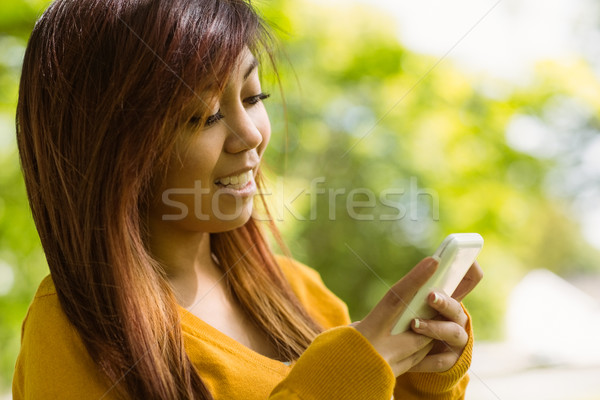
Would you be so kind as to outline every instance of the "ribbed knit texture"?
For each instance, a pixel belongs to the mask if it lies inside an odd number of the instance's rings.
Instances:
[[[181,323],[186,351],[216,400],[389,400],[396,384],[396,400],[418,399],[451,400],[462,398],[468,379],[465,374],[470,363],[472,344],[472,332],[469,336],[469,344],[454,367],[441,374],[405,374],[396,380],[389,366],[360,333],[347,325],[350,321],[345,304],[325,287],[317,272],[292,260],[280,258],[279,262],[295,293],[311,315],[327,330],[318,336],[299,359],[290,366],[262,355],[248,348],[181,308]],[[60,306],[51,277],[47,276],[42,282],[23,324],[21,348],[13,381],[13,400],[28,399],[40,400],[51,399],[99,399],[110,386],[105,377],[87,353],[78,334],[68,321]],[[103,400],[113,399],[110,393]]]
[[[395,378],[390,367],[365,338],[356,329],[349,327],[339,327],[330,330],[318,336],[310,347],[310,351],[304,353],[286,378],[276,387],[271,396],[272,399],[297,398],[304,400],[336,399],[353,400],[387,400],[391,398],[395,382]]]

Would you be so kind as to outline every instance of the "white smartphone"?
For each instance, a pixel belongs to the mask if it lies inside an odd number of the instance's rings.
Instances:
[[[451,296],[476,258],[483,246],[483,237],[476,233],[454,233],[446,237],[432,257],[437,259],[439,264],[435,273],[416,293],[392,330],[392,334],[396,334],[409,330],[412,319],[430,319],[438,313],[427,304],[427,296],[433,291],[439,291]]]

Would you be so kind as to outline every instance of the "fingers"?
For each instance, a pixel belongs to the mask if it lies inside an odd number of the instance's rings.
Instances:
[[[477,262],[475,261],[465,275],[463,279],[453,293],[452,297],[459,301],[461,301],[467,294],[471,292],[476,285],[483,279],[483,271]]]
[[[427,355],[430,351],[433,346],[433,343],[429,343],[428,345],[413,354],[408,358],[404,359],[400,362],[395,365],[391,365],[393,371],[395,376],[398,376],[408,371],[410,371],[424,361],[428,357]]]
[[[415,320],[412,324],[413,331],[415,332],[443,342],[452,347],[459,348],[466,346],[468,339],[468,335],[465,328],[456,323],[451,321],[421,320]]]
[[[385,334],[373,337],[367,338],[380,355],[385,359],[392,369],[395,375],[398,376],[407,371],[423,360],[434,346],[434,342],[432,338],[409,331],[396,335]],[[353,326],[361,332],[365,321],[364,320]]]
[[[372,344],[375,349],[390,365],[396,376],[400,375],[424,360],[434,346],[432,337],[409,331],[400,334],[392,335],[391,330],[400,314],[404,311],[418,290],[434,273],[439,262],[433,258],[427,257],[419,263],[401,280],[393,286],[373,309],[362,321],[350,325],[357,330]]]
[[[431,257],[427,257],[420,262],[389,290],[375,307],[368,317],[376,319],[378,324],[383,325],[390,328],[404,310],[416,293],[419,288],[433,275],[438,265],[438,261]]]
[[[427,299],[429,305],[447,319],[454,322],[465,328],[468,318],[461,305],[457,300],[442,293],[438,292],[433,292],[428,295]]]
[[[436,348],[432,351],[417,365],[413,367],[410,371],[415,372],[442,372],[451,368],[459,358],[468,341],[468,334],[465,328],[468,320],[468,318],[458,301],[448,296],[441,293],[433,292],[428,297],[428,304],[439,312],[441,316],[448,320],[430,320],[414,319],[411,325],[412,329],[415,333],[435,339]]]
[[[425,357],[417,364],[408,371],[410,372],[443,372],[449,370],[455,364],[459,357],[460,356],[452,352],[446,352],[442,353],[433,355],[429,355]]]
[[[404,360],[409,359],[417,352],[425,348],[431,349],[433,340],[432,338],[409,331],[399,335],[392,335],[388,336],[389,344],[387,347],[387,358],[384,354],[384,358],[388,359],[391,365],[400,363]]]

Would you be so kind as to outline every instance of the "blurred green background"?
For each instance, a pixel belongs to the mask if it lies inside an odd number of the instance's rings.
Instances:
[[[573,57],[568,64],[550,60],[537,64],[533,78],[524,85],[513,85],[465,71],[450,61],[410,51],[397,39],[397,21],[379,9],[349,2],[342,7],[303,0],[261,2],[260,7],[268,20],[276,24],[284,49],[279,67],[287,108],[285,114],[280,92],[267,75],[264,87],[274,95],[267,103],[273,126],[273,137],[267,156],[276,218],[294,257],[319,270],[328,287],[348,303],[353,319],[361,319],[393,283],[423,257],[431,254],[445,235],[454,232],[480,232],[487,242],[479,259],[486,278],[465,301],[472,314],[478,340],[502,340],[506,299],[514,285],[530,270],[544,267],[563,277],[599,273],[598,251],[582,237],[581,218],[575,218],[578,195],[598,183],[598,175],[579,174],[576,183],[570,178],[581,163],[581,153],[599,139],[600,81],[585,57]],[[8,391],[18,349],[21,323],[39,282],[48,272],[28,207],[18,161],[14,135],[14,116],[21,62],[28,35],[48,1],[3,0],[0,4],[0,393]],[[552,152],[525,151],[514,144],[517,127],[541,128],[557,133],[543,139],[554,144]],[[370,201],[366,191],[375,194],[374,202],[355,209],[359,217],[348,212],[347,200]],[[363,193],[350,193],[359,187]]]

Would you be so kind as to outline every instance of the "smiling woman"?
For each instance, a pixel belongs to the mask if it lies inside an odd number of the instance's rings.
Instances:
[[[393,392],[400,398],[458,399],[464,395],[472,344],[469,318],[457,299],[432,293],[429,304],[439,312],[439,321],[416,321],[412,331],[391,335],[391,329],[405,305],[436,268],[436,261],[428,257],[399,282],[365,320],[351,325],[345,305],[326,288],[315,271],[289,258],[273,255],[253,214],[253,196],[261,186],[260,161],[272,134],[257,70],[261,56],[272,59],[269,31],[248,2],[238,0],[56,0],[34,27],[24,60],[17,113],[17,138],[31,209],[50,268],[50,275],[42,281],[23,325],[22,343],[13,381],[13,398],[56,399],[105,398],[180,399],[389,399]],[[462,284],[461,297],[468,293],[480,278],[476,264]]]
[[[208,116],[194,116],[182,129],[184,133],[177,138],[176,149],[157,197],[150,211],[153,230],[161,231],[165,215],[174,212],[169,208],[174,206],[182,212],[170,216],[169,221],[179,221],[178,225],[192,231],[211,232],[221,232],[231,230],[244,224],[250,218],[256,189],[255,176],[258,172],[260,160],[267,146],[271,133],[269,119],[262,101],[269,96],[262,93],[257,71],[258,62],[246,47],[239,56],[233,72],[219,98],[211,102],[212,114]]]

